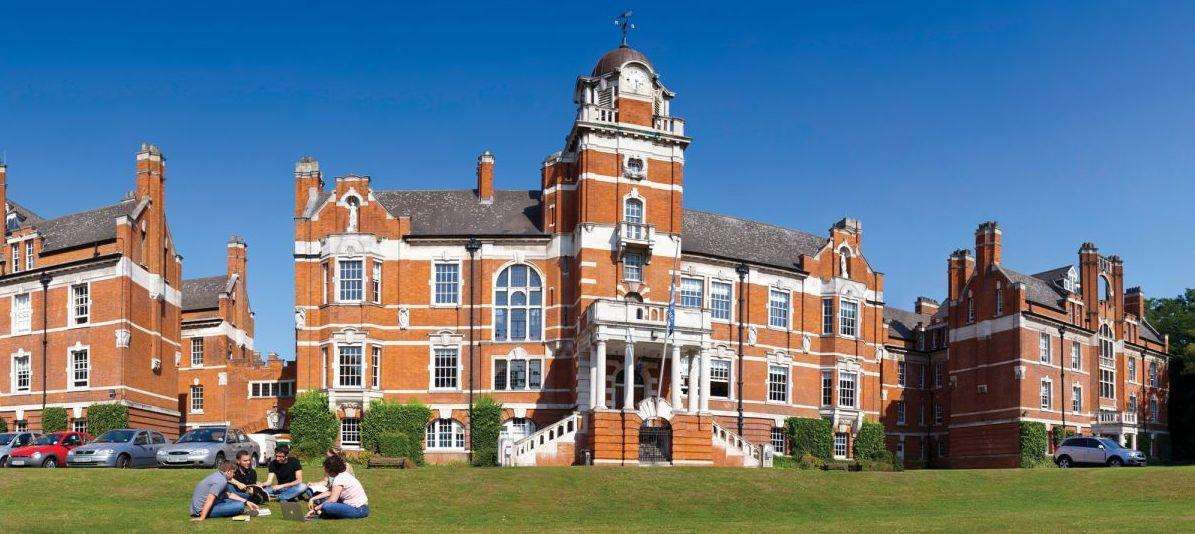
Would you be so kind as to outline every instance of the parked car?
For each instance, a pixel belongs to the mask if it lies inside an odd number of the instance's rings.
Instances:
[[[88,433],[70,431],[63,431],[41,436],[29,445],[13,449],[9,459],[9,467],[39,467],[54,468],[64,465],[69,451],[90,441],[91,437]]]
[[[113,467],[123,468],[136,467],[156,466],[156,451],[169,443],[163,435],[156,431],[136,429],[115,429],[107,432],[92,442],[69,451],[66,459],[68,466]]]
[[[223,460],[234,460],[237,453],[242,450],[249,451],[255,463],[262,457],[259,446],[251,440],[239,429],[222,426],[206,426],[196,428],[187,432],[174,444],[161,447],[156,454],[158,465],[164,467],[213,467]]]
[[[253,434],[248,434],[249,439],[258,445],[260,454],[258,458],[260,466],[267,464],[274,454],[277,444],[277,437],[271,434],[255,433]]]
[[[40,433],[30,432],[12,432],[8,433],[0,433],[0,467],[7,467],[10,454],[13,449],[28,445],[40,437]]]
[[[1071,437],[1064,441],[1054,452],[1054,461],[1059,467],[1068,468],[1077,465],[1104,465],[1112,467],[1118,467],[1124,465],[1143,465],[1147,463],[1145,456],[1142,452],[1125,448],[1112,439],[1100,437]]]

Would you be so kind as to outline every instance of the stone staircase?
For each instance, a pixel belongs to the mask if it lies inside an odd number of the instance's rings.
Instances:
[[[499,444],[501,466],[571,465],[575,462],[576,437],[583,420],[579,413],[575,412],[549,425],[526,437],[516,441],[507,440]]]
[[[715,457],[715,465],[739,466],[744,467],[759,467],[763,465],[763,452],[761,447],[750,442],[731,431],[714,422],[712,426],[712,441]],[[718,461],[724,458],[724,462]]]

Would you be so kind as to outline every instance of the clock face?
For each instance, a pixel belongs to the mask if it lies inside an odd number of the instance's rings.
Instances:
[[[652,86],[650,76],[647,71],[639,67],[631,66],[622,69],[620,83],[620,91],[622,92],[643,95],[650,95]]]

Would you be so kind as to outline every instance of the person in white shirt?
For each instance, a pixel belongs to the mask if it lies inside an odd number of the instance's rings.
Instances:
[[[354,475],[346,471],[346,462],[339,456],[328,456],[323,463],[323,467],[328,479],[328,490],[313,497],[310,502],[311,511],[307,514],[309,518],[316,517],[327,519],[351,519],[367,517],[369,513],[368,500],[365,492],[361,484]]]

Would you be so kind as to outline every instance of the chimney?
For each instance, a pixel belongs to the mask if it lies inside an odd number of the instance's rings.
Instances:
[[[164,274],[166,266],[164,265],[165,255],[161,253],[164,249],[166,226],[165,211],[165,159],[160,149],[153,144],[142,143],[136,155],[136,202],[140,203],[145,199],[149,200],[147,211],[142,217],[143,224],[146,224],[144,249],[148,257],[142,258],[151,273]]]
[[[230,277],[235,274],[238,278],[238,284],[246,284],[247,258],[247,245],[245,239],[241,236],[233,234],[229,239],[227,246],[227,275]]]
[[[298,160],[294,167],[295,191],[295,216],[300,218],[304,214],[310,201],[315,198],[322,189],[324,184],[318,161],[313,156],[305,155]]]
[[[975,248],[977,259],[977,267],[985,272],[995,265],[999,265],[1001,261],[1001,236],[1002,232],[997,222],[993,221],[988,221],[979,225],[975,233]]]
[[[939,309],[939,302],[931,298],[922,296],[917,298],[915,304],[915,313],[925,315],[934,315]]]
[[[489,150],[485,150],[478,158],[477,171],[477,187],[476,191],[480,201],[489,203],[493,201],[494,193],[493,177],[494,169],[494,156]]]
[[[974,274],[976,262],[969,250],[964,249],[960,249],[953,252],[948,260],[948,291],[949,289],[948,302],[952,305],[957,305],[961,304],[962,292],[963,288]]]
[[[1144,318],[1146,305],[1146,298],[1139,286],[1129,288],[1126,292],[1124,305],[1126,313],[1134,315],[1139,318]]]
[[[833,225],[832,229],[842,230],[855,235],[861,235],[862,231],[862,224],[858,219],[850,218],[843,218]]]

